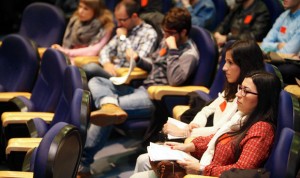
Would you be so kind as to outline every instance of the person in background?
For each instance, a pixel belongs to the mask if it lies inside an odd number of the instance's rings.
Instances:
[[[291,56],[299,53],[300,49],[300,0],[284,0],[283,5],[286,11],[281,14],[277,19],[272,28],[264,39],[261,45],[262,50],[266,53],[272,52],[276,52],[284,55],[288,54]],[[300,78],[300,68],[299,64],[287,63],[281,64],[276,64],[283,77],[284,84],[296,84],[296,77]],[[297,59],[297,55],[295,58]]]
[[[189,137],[206,136],[216,133],[221,127],[223,125],[230,120],[232,116],[236,113],[237,109],[237,97],[234,95],[237,91],[237,86],[241,84],[246,75],[251,72],[260,70],[264,71],[264,61],[263,54],[260,48],[255,41],[251,40],[238,40],[228,47],[226,49],[225,63],[223,67],[224,72],[226,77],[225,88],[223,92],[210,104],[206,106],[200,111],[197,114],[194,118],[190,123],[187,128],[182,129],[170,123],[166,123],[163,128],[163,132],[166,134],[170,134],[174,136],[185,136]],[[137,159],[135,168],[134,173],[150,170],[151,168],[148,153],[139,156]],[[205,127],[207,122],[208,117],[212,114],[214,115],[213,120],[213,126],[209,127]]]
[[[126,55],[128,60],[132,56],[138,66],[148,72],[148,77],[144,80],[143,85],[137,88],[126,85],[115,85],[108,79],[101,77],[95,77],[90,80],[88,85],[93,97],[93,100],[97,110],[92,112],[90,122],[92,123],[88,130],[87,139],[82,158],[79,173],[90,173],[90,165],[93,161],[94,156],[104,145],[113,127],[113,124],[119,124],[124,122],[128,117],[147,116],[151,117],[154,112],[154,106],[148,95],[147,88],[153,85],[166,85],[179,86],[184,84],[193,73],[197,66],[199,58],[199,52],[194,42],[188,37],[191,27],[191,16],[187,10],[182,8],[173,8],[165,16],[162,24],[162,28],[164,32],[164,38],[159,47],[149,58],[141,57],[138,52],[130,48],[126,50]]]
[[[215,6],[212,0],[175,0],[175,6],[179,7],[183,7],[187,9],[191,13],[192,19],[192,25],[200,26],[209,30],[213,30],[214,25],[216,20],[216,11]]]
[[[62,47],[58,44],[53,44],[52,48],[56,49],[62,52],[71,58],[71,63],[73,57],[80,56],[96,56],[99,52],[109,40],[111,37],[114,26],[113,17],[111,12],[106,8],[101,0],[80,0],[78,7],[76,11],[70,19],[65,32]]]
[[[258,42],[262,41],[265,36],[270,28],[271,24],[269,11],[264,3],[260,0],[236,0],[237,6],[232,10],[230,12],[225,18],[222,23],[218,26],[214,34],[216,40],[219,47],[222,47],[226,41],[242,39],[243,40],[254,40]]]
[[[117,27],[116,34],[100,52],[99,57],[99,61],[100,65],[95,63],[91,63],[83,66],[83,70],[86,72],[88,79],[97,76],[108,78],[112,76],[116,76],[116,72],[117,68],[122,67],[129,67],[129,63],[127,62],[125,53],[128,48],[132,48],[133,50],[137,51],[140,57],[145,57],[155,50],[155,46],[157,39],[157,34],[153,27],[145,22],[139,17],[140,7],[138,3],[133,0],[128,0],[124,1],[120,1],[115,8],[114,14],[117,22]]]
[[[262,71],[255,72],[247,74],[241,85],[238,85],[238,89],[236,94],[237,100],[238,110],[232,118],[217,131],[214,135],[197,137],[189,143],[184,144],[173,142],[168,142],[165,144],[176,150],[180,150],[191,154],[195,158],[189,158],[182,161],[177,161],[178,164],[186,170],[187,174],[193,174],[211,176],[220,176],[222,172],[233,168],[244,169],[256,169],[262,167],[270,154],[275,135],[277,119],[277,111],[279,99],[279,95],[281,90],[281,83],[278,77],[272,74]],[[131,178],[145,177],[156,177],[154,171],[135,173]]]
[[[284,0],[283,5],[286,10],[277,18],[273,26],[266,36],[263,40],[261,46],[262,50],[267,53],[268,52],[275,52],[291,54],[295,54],[299,52],[300,50],[300,0]]]

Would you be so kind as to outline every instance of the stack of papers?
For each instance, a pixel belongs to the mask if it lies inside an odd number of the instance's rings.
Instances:
[[[150,146],[147,147],[148,154],[151,161],[155,161],[170,160],[179,160],[184,161],[185,157],[186,158],[192,157],[190,155],[182,151],[178,150],[174,150],[170,148],[171,147],[165,145],[161,145],[150,142]]]

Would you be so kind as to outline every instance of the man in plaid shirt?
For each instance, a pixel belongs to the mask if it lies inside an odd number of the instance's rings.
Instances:
[[[151,52],[153,52],[159,39],[157,39],[157,34],[153,27],[145,22],[140,18],[138,14],[140,10],[139,4],[134,1],[121,1],[116,7],[114,12],[118,27],[116,31],[116,34],[109,42],[101,51],[99,55],[99,62],[102,67],[98,64],[92,63],[82,66],[87,75],[89,79],[95,76],[98,76],[108,78],[112,76],[116,76],[116,69],[120,67],[128,67],[129,65],[127,61],[126,62],[125,52],[128,48],[132,48],[133,50],[138,51],[139,57],[145,57]]]

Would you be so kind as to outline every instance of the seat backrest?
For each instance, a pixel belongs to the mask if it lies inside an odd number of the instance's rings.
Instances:
[[[63,78],[65,70],[68,66],[66,60],[67,60],[63,54],[57,50],[52,49],[48,48],[43,55],[41,62],[41,67],[39,75],[37,80],[34,86],[30,100],[34,105],[33,111],[46,112],[54,112],[60,97],[63,91],[63,82],[64,84]]]
[[[275,24],[274,23],[278,17],[284,10],[284,8],[280,0],[263,0],[263,1],[266,5],[270,13],[271,20],[271,24]]]
[[[0,47],[0,73],[1,71],[0,78],[0,91],[3,92],[7,91],[8,92],[16,92],[21,91],[26,92],[30,92],[32,89],[38,73],[39,65],[39,57],[37,52],[37,48],[28,40],[21,36],[17,34],[6,35]]]
[[[271,152],[270,157],[267,161],[265,165],[266,168],[271,169],[271,167],[272,167],[276,157],[276,149],[278,144],[280,144],[279,142],[281,133],[284,128],[287,128],[294,129],[294,113],[298,111],[295,111],[293,102],[292,97],[289,93],[284,90],[282,90],[280,94],[278,110],[277,125],[275,136],[274,145]]]
[[[78,167],[82,152],[82,144],[80,134],[78,128],[63,122],[60,122],[53,126],[47,133],[43,138],[41,142],[37,148],[34,162],[34,166],[33,170],[34,174],[34,178],[49,178],[70,177],[75,177],[77,172]]]
[[[87,131],[90,119],[91,105],[92,104],[91,99],[91,94],[89,91],[78,88],[75,92],[73,98],[71,105],[70,112],[70,120],[66,122],[69,123],[79,128],[83,145],[85,144],[85,142],[87,135]]]
[[[205,29],[201,27],[196,26],[192,26],[190,33],[190,37],[195,43],[196,44],[200,54],[199,63],[198,61],[198,66],[195,73],[193,75],[192,81],[189,85],[195,85],[204,86],[209,88],[213,79],[216,70],[217,62],[218,55],[217,46],[210,32]]]
[[[217,14],[216,12],[216,19],[215,24],[213,28],[213,29],[217,28],[218,25],[223,21],[225,17],[228,13],[229,12],[229,8],[225,0],[212,0],[215,6]]]
[[[289,157],[287,165],[287,172],[285,176],[290,178],[299,177],[300,165],[300,133],[296,131],[294,134],[289,153]]]
[[[64,15],[62,11],[57,7],[53,5],[46,3],[40,2],[36,2],[28,5],[23,12],[20,27],[19,34],[35,41],[39,47],[49,47],[53,44],[61,44],[63,37],[65,29],[66,24]]]
[[[118,2],[118,0],[106,0],[104,1],[107,8],[113,12],[114,12],[115,7]]]
[[[278,141],[278,144],[273,146],[273,152],[270,156],[267,161],[268,164],[265,165],[265,168],[269,171],[271,172],[270,178],[284,178],[287,171],[287,165],[289,156],[289,152],[290,150],[293,137],[294,133],[295,133],[292,129],[288,128],[283,128]]]
[[[173,6],[172,0],[162,0],[162,13],[164,13],[164,14],[168,12]]]
[[[87,113],[83,111],[91,112],[89,111],[91,103],[90,99],[87,99],[87,94],[82,90],[86,90],[86,83],[87,83],[85,74],[82,70],[75,66],[68,66],[65,72],[64,79],[64,87],[62,95],[60,98],[54,117],[50,125],[51,128],[54,125],[59,122],[66,122],[74,125],[80,127],[87,124],[86,121],[90,119],[88,118],[82,118],[82,114],[83,114]],[[76,89],[80,89],[83,91],[76,91]],[[82,109],[86,107],[88,107],[88,110],[84,109]],[[82,130],[83,134],[85,134],[85,130]],[[84,123],[77,122],[77,120],[81,121]],[[88,103],[89,107],[84,105]],[[78,114],[77,116],[75,115]],[[81,128],[84,129],[86,128]]]

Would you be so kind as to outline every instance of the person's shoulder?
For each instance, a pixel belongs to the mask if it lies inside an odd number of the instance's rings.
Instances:
[[[257,122],[251,126],[251,127],[248,132],[248,134],[255,135],[264,135],[274,133],[274,129],[272,124],[268,122],[263,121],[259,121]]]

